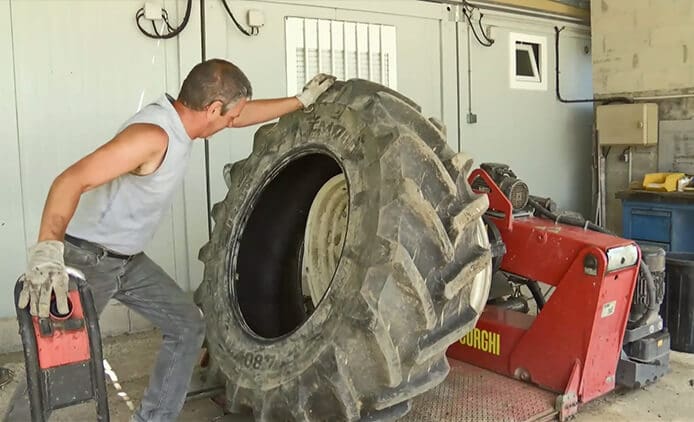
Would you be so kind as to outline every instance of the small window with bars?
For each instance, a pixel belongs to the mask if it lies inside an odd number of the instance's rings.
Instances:
[[[294,95],[302,89],[306,82],[318,73],[328,73],[344,80],[354,78],[366,79],[397,90],[396,55],[396,31],[394,26],[321,19],[313,19],[293,17],[287,17],[285,22],[287,65],[287,87],[288,95]]]

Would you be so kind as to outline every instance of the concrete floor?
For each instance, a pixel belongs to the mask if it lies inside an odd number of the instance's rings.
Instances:
[[[658,383],[635,391],[615,392],[584,406],[574,420],[578,422],[597,421],[603,422],[622,421],[694,421],[694,355],[673,352],[671,356],[671,372]],[[140,334],[110,338],[104,341],[104,355],[118,378],[122,390],[117,390],[113,384],[109,385],[109,399],[112,422],[128,421],[132,408],[137,405],[147,384],[148,375],[160,343],[159,335],[153,331]],[[224,417],[220,408],[208,398],[186,403],[179,421],[190,421],[245,422],[252,420],[247,417]],[[91,403],[56,411],[50,421],[73,422],[94,420],[94,407]],[[23,356],[19,353],[0,355],[0,366],[8,367],[15,372],[16,377],[23,376]],[[0,390],[0,414],[4,413],[11,395],[17,383],[17,379]]]

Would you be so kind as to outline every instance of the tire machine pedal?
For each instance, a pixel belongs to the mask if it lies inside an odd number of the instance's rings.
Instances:
[[[19,279],[15,286],[15,305],[24,352],[27,383],[32,422],[46,422],[52,411],[93,400],[96,404],[96,420],[100,422],[109,422],[109,416],[100,333],[97,314],[90,289],[82,273],[72,268],[67,268],[69,276],[68,314],[59,314],[55,300],[51,301],[50,315],[47,319],[31,315],[28,308],[20,309],[17,305],[24,278]]]

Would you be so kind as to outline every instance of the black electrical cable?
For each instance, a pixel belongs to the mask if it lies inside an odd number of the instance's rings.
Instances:
[[[488,37],[484,32],[481,22],[483,15],[480,11],[479,28],[486,41],[487,42],[483,42],[477,33],[472,22],[471,16],[469,16],[467,12],[468,8],[472,11],[479,8],[473,6],[468,3],[464,0],[460,1],[446,0],[420,0],[427,2],[441,4],[447,4],[462,7],[462,11],[466,18],[472,28],[474,36],[480,44],[485,47],[491,47],[494,42],[494,40]],[[448,10],[450,11],[450,7]]]
[[[546,303],[546,295],[543,293],[538,281],[531,279],[518,276],[512,274],[508,274],[507,276],[509,280],[515,283],[525,285],[529,290],[537,306],[537,310],[539,311],[543,308]]]
[[[612,103],[616,102],[633,103],[633,99],[625,97],[613,97],[601,99],[577,99],[569,100],[561,98],[560,89],[560,80],[559,76],[560,72],[559,65],[560,61],[559,48],[559,35],[561,31],[565,29],[565,27],[559,28],[555,26],[555,80],[556,96],[559,101],[563,103],[594,103],[598,102],[603,103]]]
[[[156,27],[156,25],[154,21],[152,21],[151,23],[155,34],[156,34],[158,38],[160,35]]]
[[[206,23],[205,4],[205,0],[200,0],[200,9],[201,31],[200,37],[201,39],[201,60],[204,61],[206,60]]]
[[[206,137],[204,140],[204,156],[205,178],[206,205],[207,215],[207,225],[209,238],[211,239],[212,235],[212,220],[211,211],[212,207],[211,200],[210,160],[209,145],[209,141]],[[200,17],[201,25],[200,29],[201,49],[201,61],[206,61],[206,25],[205,4],[205,0],[200,0]]]
[[[235,17],[233,13],[226,0],[221,0],[225,9],[226,9],[227,13],[230,17],[240,32],[247,36],[253,36],[258,34],[260,32],[255,28],[251,28],[250,32],[246,29],[242,27]]]
[[[460,52],[460,27],[456,23],[455,28],[455,69],[456,75],[460,75],[460,54],[457,53]],[[454,96],[456,100],[456,116],[458,116],[458,124],[460,123],[461,109],[461,99],[459,94]],[[456,138],[458,151],[462,151],[461,135],[460,130],[456,130]],[[459,76],[455,77],[456,87],[456,93],[461,93],[461,81]],[[468,82],[468,95],[469,113],[471,113],[471,96],[470,83]],[[467,57],[469,64],[470,62],[470,49],[468,46]],[[468,81],[469,81],[471,71],[468,63]]]
[[[659,307],[657,304],[657,298],[655,282],[651,272],[644,260],[641,260],[640,271],[646,282],[648,297],[648,302],[647,311],[636,321],[629,324],[629,328],[633,328],[641,326],[653,317],[659,313]]]
[[[169,31],[175,31],[175,29],[170,23],[168,19],[168,12],[164,9],[162,9],[162,18],[166,24],[167,27]]]
[[[521,284],[526,286],[529,290],[537,306],[537,310],[540,312],[546,303],[546,294],[543,293],[538,281],[531,279],[518,276],[511,274],[507,274],[508,279],[513,282],[517,284]],[[548,293],[551,288],[548,289]]]
[[[555,286],[550,286],[547,290],[543,295],[543,297],[545,300],[545,302],[550,292],[552,292],[555,288]]]
[[[169,32],[165,34],[159,34],[159,32],[156,28],[154,22],[152,22],[154,29],[154,34],[147,31],[141,26],[140,20],[145,16],[144,8],[140,8],[136,13],[136,24],[140,31],[147,37],[155,39],[169,39],[175,37],[183,31],[188,24],[192,8],[192,0],[187,0],[186,9],[184,17],[180,25],[176,28],[172,28],[168,20],[168,14],[165,9],[162,9],[162,18],[166,24]]]
[[[467,8],[463,7],[462,11],[467,20],[478,43],[484,47],[490,47],[494,44],[494,40],[488,38],[484,32],[481,25],[481,17],[480,20],[479,27],[484,36],[488,41],[486,42],[482,41],[475,28],[471,17],[468,13]]]
[[[528,279],[526,285],[530,291],[536,303],[538,311],[542,310],[545,304],[545,298],[542,292],[538,282],[534,280]]]
[[[490,45],[494,43],[496,41],[493,39],[488,37],[486,33],[483,28],[482,24],[482,20],[484,16],[484,15],[480,10],[480,17],[478,21],[478,26],[479,24],[480,31],[485,39]]]

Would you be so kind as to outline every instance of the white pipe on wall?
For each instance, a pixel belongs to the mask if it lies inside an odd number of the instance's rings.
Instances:
[[[633,160],[632,147],[628,148],[628,173],[627,188],[630,186],[632,179],[633,166],[632,163]]]

